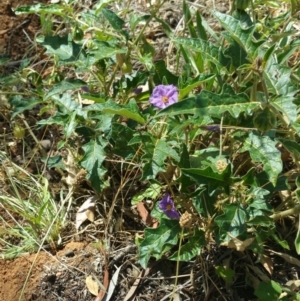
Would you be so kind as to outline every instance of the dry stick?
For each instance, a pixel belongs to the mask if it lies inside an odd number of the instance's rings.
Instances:
[[[34,140],[41,152],[43,157],[47,157],[47,153],[42,146],[31,129],[25,118],[23,114],[20,115],[20,116],[25,126]]]
[[[191,280],[186,281],[183,285],[176,286],[178,287],[175,289],[176,290],[168,294],[159,301],[163,301],[169,298],[173,293],[178,291],[185,287],[191,283]]]
[[[295,208],[290,209],[280,212],[275,213],[270,216],[272,219],[277,220],[291,215],[295,215],[300,214],[300,204],[299,204],[294,207]]]

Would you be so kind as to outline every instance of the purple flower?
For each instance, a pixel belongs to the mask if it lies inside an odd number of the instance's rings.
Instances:
[[[174,103],[178,102],[178,92],[177,88],[173,85],[159,85],[154,88],[154,89],[151,96],[150,97],[150,103],[157,107],[158,108],[163,109]]]
[[[209,125],[205,127],[207,129],[205,130],[214,131],[219,131],[220,130],[220,126],[218,125]]]
[[[142,94],[143,88],[139,87],[141,88],[136,88],[133,92],[134,94],[139,95],[141,92]]]
[[[89,92],[89,90],[88,86],[83,86],[81,87],[82,91],[87,92]]]
[[[179,219],[180,217],[178,212],[176,211],[174,203],[169,194],[167,193],[159,203],[159,209],[163,211],[169,218],[174,219]]]

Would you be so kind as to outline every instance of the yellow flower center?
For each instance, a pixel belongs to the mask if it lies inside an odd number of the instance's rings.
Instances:
[[[168,210],[172,210],[172,204],[171,206],[170,204],[166,206],[167,211]]]
[[[169,98],[167,97],[169,96],[162,96],[162,101],[165,103],[167,103]]]

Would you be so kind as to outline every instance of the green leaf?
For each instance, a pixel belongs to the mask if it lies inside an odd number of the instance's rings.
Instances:
[[[57,112],[55,115],[55,116],[44,119],[37,122],[37,125],[42,126],[47,125],[56,124],[60,125],[64,127],[69,122],[69,118],[70,116],[66,114],[64,114]]]
[[[275,57],[271,56],[268,61],[265,67],[263,74],[264,78],[265,78],[268,89],[275,95],[279,96],[283,95],[292,97],[296,91],[297,91],[295,87],[291,82],[290,76],[291,74],[291,69],[287,67],[282,66],[278,64]]]
[[[221,241],[229,241],[232,239],[227,235],[228,231],[233,237],[237,237],[242,234],[246,231],[246,227],[245,223],[247,219],[247,214],[245,210],[241,205],[237,204],[228,204],[224,209],[224,214],[220,215],[215,218],[215,222],[218,226],[219,230],[219,235],[218,240]]]
[[[229,42],[230,44],[224,51],[224,56],[226,57],[230,57],[231,61],[231,65],[236,69],[241,66],[248,63],[247,56],[247,54],[243,48],[234,40]]]
[[[43,158],[40,160],[44,163],[47,163],[47,166],[49,169],[54,168],[59,168],[63,170],[65,170],[65,166],[63,161],[63,157],[59,155],[55,156],[52,156],[48,158],[50,159]]]
[[[64,129],[64,133],[66,137],[66,139],[70,138],[70,137],[74,132],[76,128],[77,124],[76,120],[77,112],[73,112],[69,115],[68,122],[65,124]]]
[[[255,30],[255,25],[247,28],[242,28],[240,22],[236,19],[227,14],[223,14],[217,11],[213,11],[213,13],[220,23],[228,33],[246,52],[252,61],[254,61],[257,52],[260,45],[264,44],[264,41],[254,41],[253,34]]]
[[[185,23],[189,31],[190,35],[192,38],[196,38],[198,37],[193,23],[191,13],[189,9],[189,7],[186,3],[186,1],[183,1],[183,11],[184,15]]]
[[[191,168],[187,169],[188,168],[182,168],[181,170],[183,174],[188,176],[195,180],[197,184],[202,185],[207,185],[209,193],[213,193],[217,188],[222,187],[224,188],[225,193],[229,194],[230,190],[230,184],[232,183],[231,176],[231,168],[229,164],[227,167],[221,174],[217,172],[214,172],[211,167],[208,167],[204,169]]]
[[[300,254],[300,227],[298,227],[297,233],[294,244],[295,244],[295,248],[298,255]],[[300,214],[298,214],[299,218],[298,222],[300,222]]]
[[[271,218],[267,216],[259,215],[257,216],[254,217],[254,218],[247,222],[247,225],[252,226],[269,227],[273,226],[274,224],[274,219]]]
[[[155,143],[146,142],[143,148],[145,154],[142,159],[146,162],[143,167],[143,174],[142,179],[154,179],[159,171],[165,171],[164,162],[167,157],[170,157],[174,159],[179,163],[180,158],[177,152],[171,147],[167,143],[167,142],[161,139],[157,139]]]
[[[267,172],[265,171],[264,171],[257,173],[255,176],[256,184],[253,184],[259,187],[264,187],[265,190],[269,191],[270,195],[271,194],[274,192],[285,190],[290,190],[291,188],[288,182],[288,178],[286,176],[280,175],[280,177],[278,177],[276,184],[276,186],[272,186],[274,185],[269,181],[269,176]]]
[[[255,291],[254,293],[259,299],[259,301],[270,301],[279,300],[279,297],[282,292],[282,288],[279,283],[276,282],[272,280],[268,282],[260,282],[259,286],[258,287]]]
[[[251,191],[247,192],[253,194],[253,199],[249,204],[246,210],[248,214],[250,219],[250,223],[253,223],[253,219],[257,217],[262,217],[262,218],[267,214],[271,214],[272,210],[272,206],[264,199],[264,195],[259,195],[259,191],[261,190],[265,190],[260,188],[255,188],[253,193],[249,192]]]
[[[184,38],[174,38],[173,41],[178,44],[184,47],[184,49],[191,50],[197,52],[195,53],[200,52],[204,60],[212,62],[217,68],[219,72],[223,68],[222,64],[219,61],[219,48],[212,43],[211,42],[200,39]]]
[[[300,155],[300,147],[299,143],[298,143],[294,141],[282,138],[276,138],[276,140],[282,144],[287,151],[294,155]]]
[[[9,102],[11,106],[12,106],[14,110],[12,114],[11,118],[13,118],[19,114],[23,113],[24,111],[29,110],[33,108],[42,102],[42,100],[35,98],[24,99],[21,95],[15,95],[17,96],[13,96]]]
[[[122,30],[125,23],[125,21],[120,18],[112,11],[108,9],[104,8],[103,7],[102,12],[104,16],[115,30],[120,31]]]
[[[269,235],[271,235],[274,241],[277,243],[283,248],[287,250],[290,250],[289,244],[286,240],[282,240],[275,234],[273,229],[275,228],[269,228]]]
[[[86,113],[82,111],[82,104],[79,103],[73,100],[71,96],[69,94],[65,93],[61,97],[58,95],[54,95],[53,93],[53,98],[55,102],[59,107],[59,113],[66,114],[68,115],[71,114],[76,111],[77,112],[80,114],[86,115],[84,114]]]
[[[72,135],[77,127],[77,117],[79,116],[85,119],[87,118],[86,112],[82,110],[82,104],[79,103],[73,100],[70,95],[65,93],[61,97],[58,95],[53,95],[53,99],[58,106],[58,110],[55,115],[55,116],[42,120],[38,122],[39,125],[54,124],[58,124],[63,126],[64,133],[68,139]]]
[[[107,42],[94,40],[93,42],[95,45],[96,46],[95,49],[93,49],[89,50],[91,54],[95,55],[94,56],[94,59],[98,61],[103,59],[106,58],[110,58],[117,54],[126,53],[127,51],[127,49],[126,48],[122,48],[119,46],[113,46],[108,43]]]
[[[178,165],[181,168],[190,168],[190,158],[187,147],[185,144],[183,144],[182,149],[180,161]],[[188,187],[192,185],[193,185],[193,180],[192,182],[191,178],[184,174],[182,174],[178,180],[181,184],[181,192],[188,192]]]
[[[168,23],[164,21],[165,20],[159,18],[155,15],[154,14],[154,19],[159,23],[162,25],[164,33],[165,34],[170,38],[173,33],[172,29],[171,28]]]
[[[180,250],[179,255],[177,251],[168,258],[169,260],[180,261],[188,261],[195,257],[196,256],[200,255],[202,248],[202,247],[206,245],[205,234],[203,231],[196,229],[194,235],[188,239],[188,242],[183,245]]]
[[[143,144],[143,145],[147,143],[150,145],[152,142],[152,138],[151,134],[147,132],[142,132],[144,133],[137,132],[133,138],[132,138],[128,144],[130,145],[139,144]]]
[[[125,159],[133,158],[135,154],[137,149],[133,146],[129,144],[133,137],[134,131],[132,130],[128,127],[120,123],[113,123],[112,129],[111,138],[114,141],[113,146],[113,151],[114,155],[120,156]]]
[[[99,96],[88,93],[84,93],[83,95],[82,93],[82,98],[85,99],[94,101],[96,103],[104,103],[105,101],[105,99]]]
[[[202,19],[201,15],[198,10],[196,13],[196,26],[198,37],[203,40],[206,41],[208,40],[207,35],[205,29],[202,24]]]
[[[291,1],[291,5],[292,9],[291,8],[292,16],[293,16],[299,12],[300,8],[300,1],[298,0],[289,0]]]
[[[152,255],[157,259],[159,259],[163,256],[166,251],[170,250],[172,246],[176,245],[178,241],[178,236],[181,231],[181,228],[177,220],[162,219],[159,227],[154,229],[145,229],[145,238],[139,246],[139,261],[142,267],[145,269],[149,260]]]
[[[133,32],[134,31],[136,26],[141,22],[147,22],[147,20],[152,16],[150,15],[146,15],[140,16],[136,14],[132,13],[131,13],[129,18],[130,30]]]
[[[278,63],[282,65],[288,61],[293,54],[294,54],[297,49],[299,49],[300,43],[300,38],[293,38],[293,40],[291,41],[289,41],[288,45],[286,45],[282,51],[282,52],[277,55]]]
[[[235,273],[232,269],[223,267],[221,266],[216,266],[216,272],[218,276],[223,278],[226,283],[227,284],[229,285],[233,283],[234,279]]]
[[[51,4],[37,4],[35,5],[25,6],[21,6],[15,9],[14,11],[17,15],[20,14],[28,14],[32,13],[37,14],[43,13],[60,15],[64,17],[66,13],[68,13],[72,12],[72,8],[65,5]]]
[[[107,107],[102,110],[103,113],[115,114],[131,119],[136,121],[142,124],[145,124],[146,122],[142,116],[138,113],[136,113],[123,107],[117,106],[116,102],[115,104],[114,102],[114,107],[111,108],[107,106]]]
[[[288,120],[290,124],[297,120],[297,107],[295,103],[292,103],[295,99],[294,95],[298,92],[298,90],[291,80],[291,69],[287,67],[283,67],[276,63],[276,59],[272,56],[268,61],[263,74],[265,80],[269,91],[274,94],[274,101],[270,104],[275,107],[278,111],[284,115],[286,120]]]
[[[81,47],[81,46],[75,43],[67,36],[61,37],[57,35],[55,36],[43,36],[39,37],[35,40],[47,49],[46,54],[57,55],[58,58],[63,61],[68,62],[73,62],[77,60],[82,56],[84,55],[84,51]]]
[[[276,147],[276,141],[272,140],[267,136],[261,136],[256,132],[250,132],[248,138],[245,139],[243,147],[239,150],[240,154],[242,152],[248,151],[251,157],[254,162],[260,162],[264,164],[264,169],[268,175],[270,181],[274,187],[276,186],[277,178],[279,174],[282,170],[282,164],[281,155],[280,151]]]
[[[199,74],[198,76],[192,79],[190,79],[180,87],[179,88],[179,100],[183,99],[186,96],[194,89],[200,85],[202,83],[210,80],[214,78],[216,76],[213,74]]]
[[[176,103],[166,108],[161,111],[155,116],[159,117],[167,115],[172,116],[182,114],[194,114],[200,116],[215,116],[220,118],[224,112],[229,112],[233,117],[237,118],[241,112],[246,112],[248,115],[253,109],[258,108],[259,102],[250,102],[247,95],[242,93],[237,95],[229,85],[224,85],[221,94],[216,94],[206,90],[202,90],[200,94],[194,97],[191,97]]]
[[[126,105],[120,105],[113,101],[113,100],[110,99],[104,103],[100,103],[88,106],[89,107],[84,108],[84,111],[93,112],[101,112],[101,114],[114,114],[122,116],[136,121],[142,124],[146,124],[144,119],[141,115],[134,99],[130,100],[130,102]]]
[[[177,85],[178,81],[178,77],[174,75],[167,69],[166,64],[164,60],[160,60],[160,61],[155,62],[154,66],[155,70],[155,74],[153,78],[155,83],[155,84],[159,84],[163,83],[163,79],[165,78],[166,79],[168,84],[170,84]]]
[[[82,88],[81,87],[88,85],[83,81],[79,79],[68,79],[62,81],[56,85],[45,95],[44,99],[46,100],[56,94],[60,94],[69,90],[73,90],[72,91]]]
[[[199,187],[195,192],[195,196],[192,201],[195,208],[198,213],[202,216],[206,218],[210,218],[211,216],[215,214],[215,203],[219,200],[217,199],[219,191],[216,191],[216,193],[212,195],[209,195],[207,189],[204,187]]]
[[[247,12],[243,10],[235,10],[233,14],[233,17],[238,20],[243,28],[245,28],[249,27],[253,25],[251,18]]]
[[[88,173],[87,177],[91,182],[92,186],[98,191],[102,190],[101,189],[101,180],[103,176],[106,171],[102,164],[105,159],[106,155],[104,149],[107,144],[107,141],[102,141],[99,136],[94,138],[96,139],[90,141],[82,146],[84,153],[83,157],[81,161],[81,165]]]
[[[283,114],[285,118],[289,123],[288,126],[293,123],[296,122],[298,115],[298,110],[297,105],[293,103],[293,100],[296,98],[289,96],[284,96],[284,95],[277,98],[276,98],[274,102],[272,102],[272,106],[273,106],[277,109],[279,113]]]
[[[146,190],[135,195],[132,199],[131,204],[134,205],[135,205],[140,202],[147,198],[149,199],[149,198],[153,200],[157,198],[161,191],[162,186],[161,185],[156,183],[152,183]]]

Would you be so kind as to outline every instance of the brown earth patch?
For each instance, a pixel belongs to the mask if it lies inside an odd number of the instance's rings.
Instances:
[[[100,255],[97,249],[84,243],[78,242],[71,242],[66,245],[64,249],[59,251],[55,256],[45,252],[40,252],[36,259],[36,254],[31,254],[22,256],[13,260],[6,260],[0,259],[0,300],[14,301],[18,301],[21,296],[23,287],[25,287],[22,301],[30,301],[45,300],[49,301],[60,300],[66,300],[70,301],[74,300],[93,300],[95,297],[86,290],[85,278],[92,269],[95,274],[94,265],[100,261]],[[25,282],[29,274],[28,283]]]
[[[5,0],[0,2],[0,48],[0,56],[2,57],[6,56],[14,60],[18,60],[24,57],[30,56],[33,50],[34,46],[34,38],[36,34],[40,28],[40,22],[39,17],[33,14],[15,15],[14,10],[19,6],[36,4],[36,1],[32,0]],[[47,0],[40,0],[39,3],[47,3]]]
[[[55,260],[45,252],[41,252],[38,256],[36,262],[35,260],[36,254],[25,255],[20,257],[13,260],[6,260],[0,259],[0,300],[15,301],[19,300],[20,295],[27,276],[29,272],[34,261],[35,261],[33,269],[27,285],[25,289],[24,300],[29,300],[29,297],[36,288],[40,280],[40,276],[45,270],[45,264],[55,263]]]

